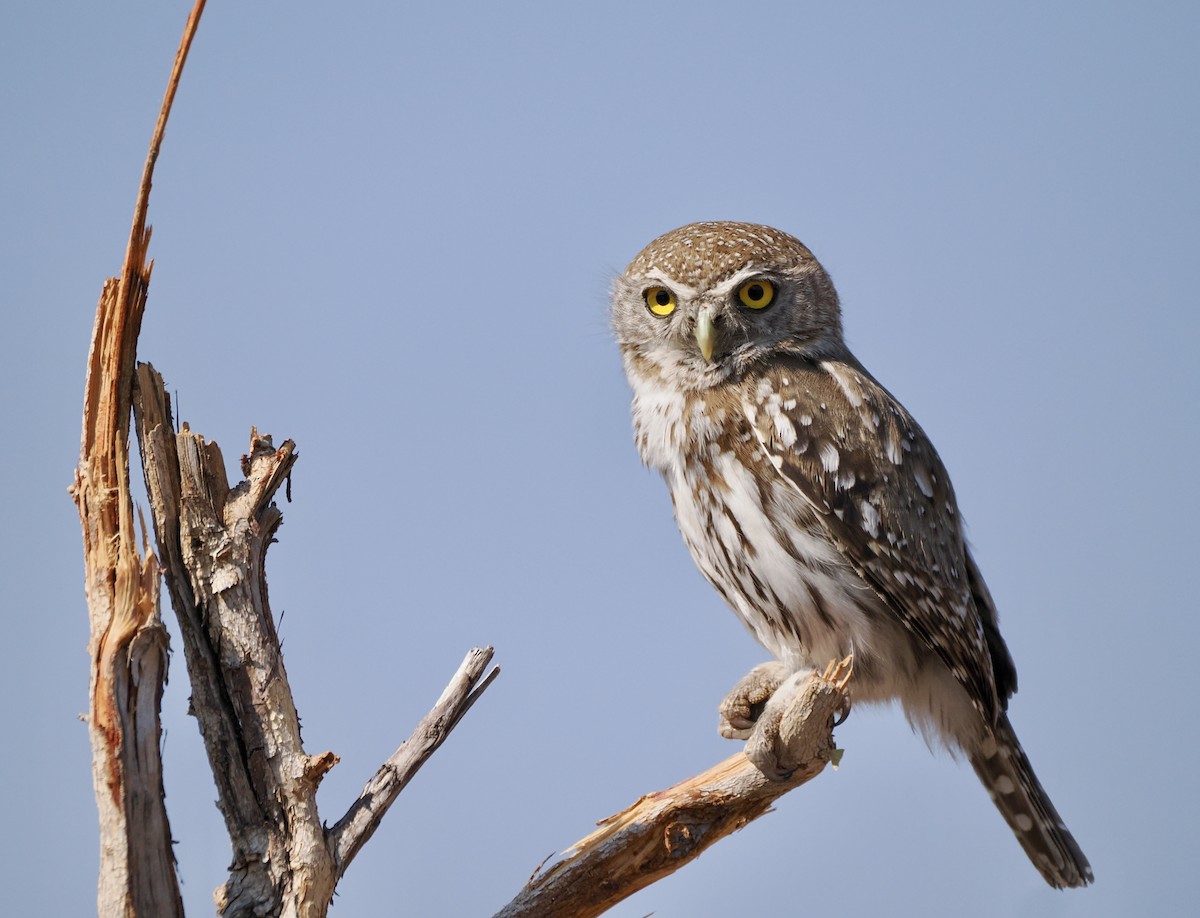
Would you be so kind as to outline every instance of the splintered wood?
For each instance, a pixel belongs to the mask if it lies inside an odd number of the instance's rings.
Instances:
[[[168,637],[159,613],[159,567],[147,544],[139,556],[130,491],[128,452],[132,367],[152,266],[145,261],[150,230],[135,222],[121,277],[106,281],[97,308],[85,387],[80,461],[71,488],[82,526],[91,667],[88,723],[93,755],[93,776],[102,839],[98,894],[99,914],[182,915],[182,905],[175,873],[170,830],[163,800],[159,708],[168,665]]]

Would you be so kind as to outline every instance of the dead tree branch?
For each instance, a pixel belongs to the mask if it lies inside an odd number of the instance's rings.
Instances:
[[[128,460],[130,412],[135,414],[158,546],[183,638],[192,696],[234,851],[230,879],[217,893],[221,914],[320,917],[326,914],[335,884],[404,786],[499,672],[481,678],[492,648],[473,651],[416,735],[387,762],[334,830],[327,831],[318,816],[315,792],[324,774],[338,761],[333,752],[307,756],[267,596],[264,555],[283,519],[273,497],[288,479],[298,455],[290,439],[279,447],[252,431],[250,453],[242,458],[243,481],[230,488],[219,448],[186,428],[176,435],[162,379],[148,364],[135,368],[137,344],[152,269],[146,258],[150,234],[146,222],[153,171],[183,67],[205,2],[197,0],[183,36],[146,160],[121,277],[104,284],[89,357],[80,463],[72,487],[83,529],[92,657],[90,728],[101,831],[100,915],[182,916],[162,783],[159,710],[168,660],[167,636],[159,614],[159,563],[146,545],[142,561],[135,543]]]
[[[430,713],[365,788],[361,797],[334,827],[326,831],[317,812],[316,792],[323,775],[339,761],[334,753],[306,754],[267,594],[265,556],[283,518],[272,498],[288,479],[298,455],[291,440],[276,449],[269,438],[252,433],[250,453],[241,460],[245,480],[230,488],[219,448],[186,427],[176,435],[161,376],[149,365],[138,366],[134,405],[147,483],[169,590],[177,610],[194,691],[193,706],[218,785],[219,802],[234,849],[230,878],[216,895],[220,912],[230,916],[272,914],[317,918],[325,914],[335,886],[356,853],[369,838],[399,793],[499,672],[494,668],[484,677],[493,649],[472,650]]]
[[[163,800],[159,708],[167,673],[168,639],[159,614],[158,562],[146,545],[141,559],[136,546],[128,465],[130,400],[133,365],[152,267],[145,259],[150,236],[146,216],[153,170],[184,64],[204,3],[198,0],[186,25],[146,159],[121,275],[104,283],[93,332],[85,388],[81,454],[71,491],[81,517],[90,626],[89,652],[92,661],[88,723],[93,752],[93,776],[102,838],[97,906],[101,915],[183,915],[167,818]]]
[[[484,671],[493,656],[492,647],[471,650],[434,706],[416,727],[411,735],[380,768],[342,819],[329,830],[329,842],[339,877],[378,827],[384,814],[420,767],[441,744],[462,717],[500,672],[495,667],[484,677]]]
[[[712,844],[770,811],[772,803],[785,793],[813,779],[836,754],[832,733],[834,720],[845,704],[850,660],[829,667],[824,674],[811,680],[785,711],[780,732],[786,747],[785,762],[796,769],[785,782],[770,781],[740,752],[703,773],[663,791],[646,795],[626,810],[603,821],[598,830],[575,844],[562,859],[536,875],[495,918],[585,918],[599,915],[633,893],[675,871],[698,856]]]

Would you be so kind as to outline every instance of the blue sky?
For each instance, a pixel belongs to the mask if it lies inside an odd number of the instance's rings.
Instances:
[[[343,881],[331,915],[487,915],[502,907],[541,861],[644,793],[696,773],[737,748],[716,734],[716,703],[763,654],[694,569],[675,529],[665,487],[639,465],[629,432],[628,395],[605,317],[609,280],[654,235],[697,219],[771,223],[805,240],[841,291],[850,347],[920,420],[947,463],[1021,677],[1011,715],[1039,774],[1095,867],[1094,888],[1061,894],[1044,887],[966,766],[929,753],[895,710],[857,710],[838,731],[844,762],[681,872],[618,906],[615,916],[759,913],[1026,916],[1176,915],[1189,910],[1197,827],[1196,606],[1197,303],[1200,12],[1187,3],[890,3],[326,4],[209,4],[176,105],[150,200],[155,268],[140,350],[179,395],[182,419],[221,444],[231,464],[246,449],[250,426],[299,443],[293,497],[267,568],[308,749],[342,756],[321,790],[322,817],[332,823],[436,697],[469,646],[494,643],[503,674],[404,795]],[[94,909],[97,838],[86,732],[87,642],[78,521],[66,491],[76,457],[85,356],[101,281],[119,269],[146,145],[188,5],[161,2],[9,4],[0,13],[0,225],[7,331],[0,343],[7,525],[0,530],[9,663],[0,672],[8,750],[0,769],[10,827],[0,865],[12,914],[85,914]],[[189,914],[208,914],[229,855],[177,653],[164,705],[168,800]]]

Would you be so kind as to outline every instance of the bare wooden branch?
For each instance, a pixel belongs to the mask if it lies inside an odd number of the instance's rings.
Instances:
[[[628,896],[694,860],[711,845],[769,811],[775,799],[817,776],[836,750],[832,734],[835,716],[844,709],[848,660],[808,682],[784,715],[781,732],[786,748],[785,760],[796,769],[785,782],[769,781],[742,752],[669,789],[644,796],[628,809],[603,821],[597,830],[574,845],[561,860],[533,876],[522,891],[494,918],[588,918],[599,915]]]
[[[131,359],[151,269],[144,263],[146,232],[141,246],[130,250],[125,284],[112,278],[106,283],[99,304],[89,360],[80,461],[71,490],[80,515],[83,534],[86,590],[90,624],[89,654],[91,659],[89,730],[93,756],[93,777],[102,839],[98,891],[98,907],[100,914],[182,914],[163,793],[159,740],[161,729],[158,712],[167,666],[167,637],[159,615],[157,563],[148,550],[143,561],[136,550],[128,464],[128,388],[122,386],[123,372]]]
[[[493,657],[493,647],[471,649],[435,705],[415,728],[412,734],[380,768],[342,819],[329,830],[329,842],[339,877],[378,827],[387,810],[423,764],[442,743],[461,718],[499,673],[499,667],[494,667],[483,677],[483,672]]]
[[[273,499],[298,457],[292,440],[275,449],[270,438],[252,431],[250,453],[241,460],[246,479],[231,489],[219,448],[185,426],[176,436],[161,377],[147,364],[138,367],[135,408],[147,485],[171,595],[177,611],[194,692],[193,705],[218,786],[219,800],[234,851],[229,880],[216,894],[219,911],[228,916],[269,914],[320,916],[325,914],[337,879],[314,797],[321,778],[338,760],[330,751],[311,757],[304,751],[296,712],[267,595],[265,555],[283,518]]]
[[[261,822],[265,817],[253,790],[236,713],[225,685],[219,661],[204,629],[203,608],[197,600],[181,546],[183,506],[182,479],[173,421],[162,378],[150,364],[137,366],[133,405],[147,490],[167,588],[178,620],[191,687],[191,713],[197,718],[218,791],[218,806],[224,817],[231,839],[238,837],[237,827]],[[228,489],[222,461],[212,455],[204,466],[215,479],[204,483],[205,503],[223,502]],[[247,856],[247,852],[238,852],[235,862]],[[191,449],[195,442],[189,437],[186,442]],[[198,464],[193,456],[189,465]]]
[[[133,404],[157,540],[184,641],[193,699],[233,849],[230,878],[215,897],[223,915],[325,916],[336,883],[403,788],[499,672],[496,668],[480,680],[493,650],[474,650],[412,738],[387,761],[340,824],[327,833],[318,816],[315,796],[320,780],[339,759],[331,752],[307,756],[267,596],[264,558],[283,517],[272,498],[289,477],[297,456],[291,440],[275,450],[270,438],[252,432],[250,453],[241,460],[245,480],[230,488],[219,448],[185,427],[176,436],[162,378],[147,364],[133,369],[151,269],[146,257],[150,236],[146,221],[153,172],[183,67],[205,3],[197,0],[185,29],[145,164],[121,277],[107,282],[98,307],[86,382],[81,457],[72,489],[82,520],[91,629],[92,679],[90,726],[101,829],[100,915],[182,916],[162,784],[159,708],[168,662],[167,636],[159,615],[159,562],[146,546],[144,563],[136,552],[129,481],[129,416]]]
[[[322,776],[339,761],[332,752],[306,755],[267,596],[264,555],[283,519],[272,498],[289,477],[298,455],[291,440],[275,450],[270,439],[252,432],[250,453],[241,460],[246,480],[230,488],[219,448],[185,427],[176,435],[162,378],[149,364],[137,367],[134,407],[147,485],[168,587],[178,615],[193,692],[193,711],[199,721],[234,852],[230,878],[217,895],[218,905],[227,916],[269,914],[323,916],[338,880],[410,779],[442,742],[499,671],[484,672],[492,657],[491,647],[471,651],[440,698],[410,737],[379,770],[341,821],[326,831],[318,816],[315,795]]]
[[[80,461],[71,489],[82,523],[90,628],[89,651],[91,658],[89,732],[92,744],[94,786],[99,811],[101,850],[97,908],[101,915],[181,916],[183,912],[163,794],[159,708],[168,665],[168,638],[160,617],[158,563],[147,544],[140,559],[136,545],[128,461],[132,369],[152,267],[146,257],[150,236],[146,215],[151,179],[180,75],[203,7],[201,0],[188,19],[147,157],[120,277],[105,282],[98,307],[88,361]]]

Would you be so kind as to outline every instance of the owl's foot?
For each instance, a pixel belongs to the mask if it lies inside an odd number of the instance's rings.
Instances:
[[[749,739],[768,701],[790,674],[790,670],[777,660],[757,665],[733,687],[721,702],[719,709],[719,731],[724,738],[745,740]]]
[[[782,721],[792,704],[816,674],[812,669],[805,669],[788,676],[776,689],[764,705],[746,744],[744,751],[756,767],[768,778],[775,781],[782,781],[789,778],[799,763],[792,761],[787,741],[781,734]]]
[[[832,662],[822,674],[812,669],[805,669],[790,675],[778,686],[764,705],[745,747],[745,753],[759,770],[770,780],[779,781],[788,779],[796,769],[806,762],[812,750],[805,752],[797,743],[804,735],[803,720],[812,709],[804,707],[810,700],[800,701],[805,690],[813,680],[827,683],[842,694],[842,707],[834,713],[832,727],[840,724],[849,713],[850,697],[847,690],[853,670],[853,658],[848,656],[845,660]],[[802,707],[793,709],[799,700]]]

